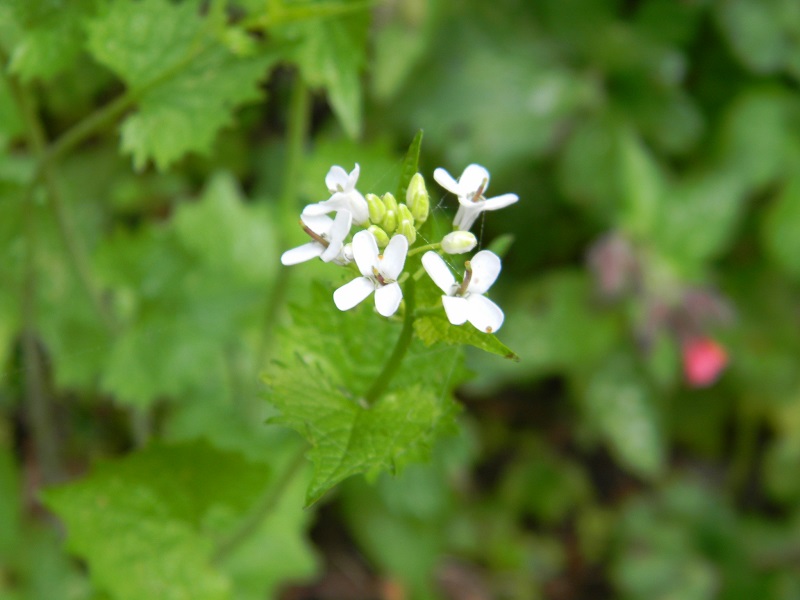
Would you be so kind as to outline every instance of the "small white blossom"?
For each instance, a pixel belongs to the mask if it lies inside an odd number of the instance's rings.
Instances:
[[[487,199],[483,195],[489,184],[489,172],[483,167],[476,164],[469,164],[457,181],[443,168],[437,168],[434,172],[434,179],[443,187],[458,197],[459,207],[454,222],[454,229],[468,231],[482,211],[495,210],[505,207],[518,201],[518,195],[510,193]]]
[[[288,250],[281,255],[281,262],[285,265],[292,265],[319,257],[325,262],[334,261],[344,265],[348,262],[343,243],[351,228],[352,216],[349,211],[343,210],[338,212],[335,219],[322,215],[313,216],[302,213],[301,218],[301,223],[308,234],[312,237],[312,241],[295,248]]]
[[[498,256],[487,250],[478,252],[467,264],[467,272],[462,283],[458,284],[444,260],[433,251],[426,252],[422,259],[423,266],[434,282],[445,294],[442,298],[444,309],[449,321],[455,325],[460,325],[468,321],[479,330],[490,334],[499,330],[504,320],[504,313],[495,303],[483,295],[496,280],[501,270],[501,262]]]
[[[307,206],[303,211],[304,215],[316,216],[325,214],[335,211],[347,210],[352,214],[353,222],[360,225],[369,222],[369,209],[366,199],[355,187],[360,174],[360,168],[358,163],[349,175],[341,166],[332,166],[325,178],[327,188],[331,194],[330,199]]]
[[[402,299],[402,291],[397,280],[403,269],[408,251],[408,242],[404,235],[394,235],[382,254],[379,254],[377,243],[374,235],[366,229],[355,234],[352,244],[354,259],[362,275],[334,291],[334,301],[338,309],[344,311],[352,308],[364,300],[374,291],[376,308],[379,314],[388,317],[396,312]]]

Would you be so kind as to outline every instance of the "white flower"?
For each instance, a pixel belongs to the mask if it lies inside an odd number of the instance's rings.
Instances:
[[[454,220],[454,228],[460,230],[468,231],[481,212],[488,210],[495,210],[505,207],[518,201],[518,196],[511,193],[487,199],[483,195],[489,184],[489,172],[483,167],[476,164],[470,164],[464,171],[457,182],[445,169],[437,168],[434,172],[434,179],[443,187],[457,196],[460,205]]]
[[[376,308],[379,314],[388,317],[396,312],[402,298],[402,291],[397,280],[403,269],[408,249],[408,242],[404,235],[395,235],[390,241],[383,254],[379,254],[377,243],[373,234],[365,229],[355,234],[352,244],[354,259],[362,275],[334,291],[334,302],[341,311],[349,310],[364,300],[374,291]]]
[[[491,286],[497,278],[501,270],[501,262],[498,256],[487,249],[476,254],[471,261],[466,262],[467,270],[463,283],[459,285],[443,259],[433,251],[426,252],[422,259],[423,266],[434,282],[446,295],[442,297],[443,306],[450,322],[455,325],[460,325],[467,321],[481,331],[488,333],[497,332],[504,321],[504,313],[496,304],[483,295]]]
[[[352,221],[352,216],[346,209],[338,212],[335,219],[322,215],[313,216],[302,213],[301,222],[305,231],[312,237],[312,241],[298,247],[288,250],[281,255],[281,262],[285,265],[292,265],[319,257],[325,262],[335,261],[345,265],[348,261],[343,246],[344,240],[349,233]]]
[[[352,214],[353,220],[356,224],[366,224],[369,220],[369,209],[366,199],[355,187],[360,173],[360,168],[357,163],[349,176],[341,166],[332,166],[325,178],[327,187],[332,195],[329,199],[308,206],[303,210],[303,215],[317,216],[336,211],[347,210]]]

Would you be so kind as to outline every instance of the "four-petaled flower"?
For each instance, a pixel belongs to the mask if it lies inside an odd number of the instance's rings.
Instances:
[[[331,194],[330,199],[307,206],[303,211],[303,215],[316,216],[336,211],[348,210],[352,215],[353,222],[360,225],[369,222],[369,210],[367,202],[363,195],[355,188],[361,168],[356,164],[353,170],[349,175],[341,166],[332,166],[325,178],[326,184]]]
[[[334,291],[334,301],[338,309],[344,311],[352,308],[364,300],[374,291],[375,295],[375,305],[378,313],[387,317],[393,315],[397,310],[402,299],[402,291],[397,280],[403,269],[408,251],[408,241],[404,235],[394,235],[382,254],[379,254],[377,243],[374,235],[367,229],[355,234],[352,244],[354,259],[362,275]]]
[[[440,185],[458,197],[459,207],[453,225],[456,230],[469,230],[481,212],[488,210],[495,210],[505,207],[518,201],[518,195],[510,193],[487,199],[483,195],[489,184],[489,172],[483,167],[476,164],[469,164],[457,181],[444,168],[437,168],[434,172],[433,177]]]
[[[337,213],[336,218],[332,219],[326,215],[311,216],[304,213],[301,217],[301,224],[312,239],[310,242],[284,252],[280,258],[283,265],[292,265],[319,257],[325,262],[334,261],[343,264],[350,262],[344,257],[343,248],[344,240],[349,233],[352,221],[352,216],[349,211],[342,210]]]
[[[496,332],[502,325],[504,318],[504,313],[495,303],[483,295],[491,286],[497,278],[501,270],[501,262],[498,256],[487,249],[479,252],[465,264],[467,269],[463,282],[459,285],[444,260],[432,250],[423,255],[422,264],[434,282],[446,295],[441,298],[448,320],[455,325],[460,325],[468,321],[479,330],[488,333]]]

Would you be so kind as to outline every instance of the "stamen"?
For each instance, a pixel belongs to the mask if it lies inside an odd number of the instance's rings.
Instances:
[[[483,194],[488,184],[488,178],[484,178],[478,189],[474,193],[471,198],[472,202],[478,202],[483,199]]]
[[[330,245],[328,241],[318,234],[313,231],[308,227],[301,221],[299,221],[301,226],[306,233],[313,239],[317,242],[321,244],[326,248]]]
[[[463,280],[456,293],[457,296],[464,296],[466,293],[470,283],[472,275],[471,261],[466,261],[464,267],[465,265],[465,275]]]
[[[387,285],[387,280],[383,277],[375,266],[373,266],[372,269],[373,274],[376,280],[382,285]]]

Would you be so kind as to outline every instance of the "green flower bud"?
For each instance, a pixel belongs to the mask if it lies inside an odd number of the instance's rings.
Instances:
[[[420,173],[416,173],[410,181],[406,194],[406,202],[418,224],[420,225],[426,221],[429,213],[429,195],[427,191],[424,179]]]
[[[471,251],[477,244],[477,239],[473,233],[466,231],[455,231],[444,236],[441,243],[443,251],[449,254],[461,254]]]
[[[379,248],[384,248],[388,245],[389,241],[389,237],[385,231],[381,228],[376,225],[371,225],[368,229],[375,237]]]
[[[368,192],[365,197],[369,210],[369,218],[372,223],[379,224],[383,219],[386,213],[386,207],[378,196]]]
[[[397,214],[395,210],[387,210],[387,211],[381,223],[380,224],[385,231],[389,233],[393,233],[397,227]]]
[[[408,239],[409,245],[413,244],[416,240],[417,235],[416,230],[413,224],[409,220],[403,219],[398,228],[398,232],[403,235]]]
[[[383,195],[382,200],[387,211],[394,211],[396,215],[398,209],[398,205],[396,199],[392,194],[387,192],[387,193]]]
[[[413,215],[408,206],[402,203],[398,205],[398,219],[401,221],[405,220],[409,221],[413,226],[415,222],[415,219]]]

